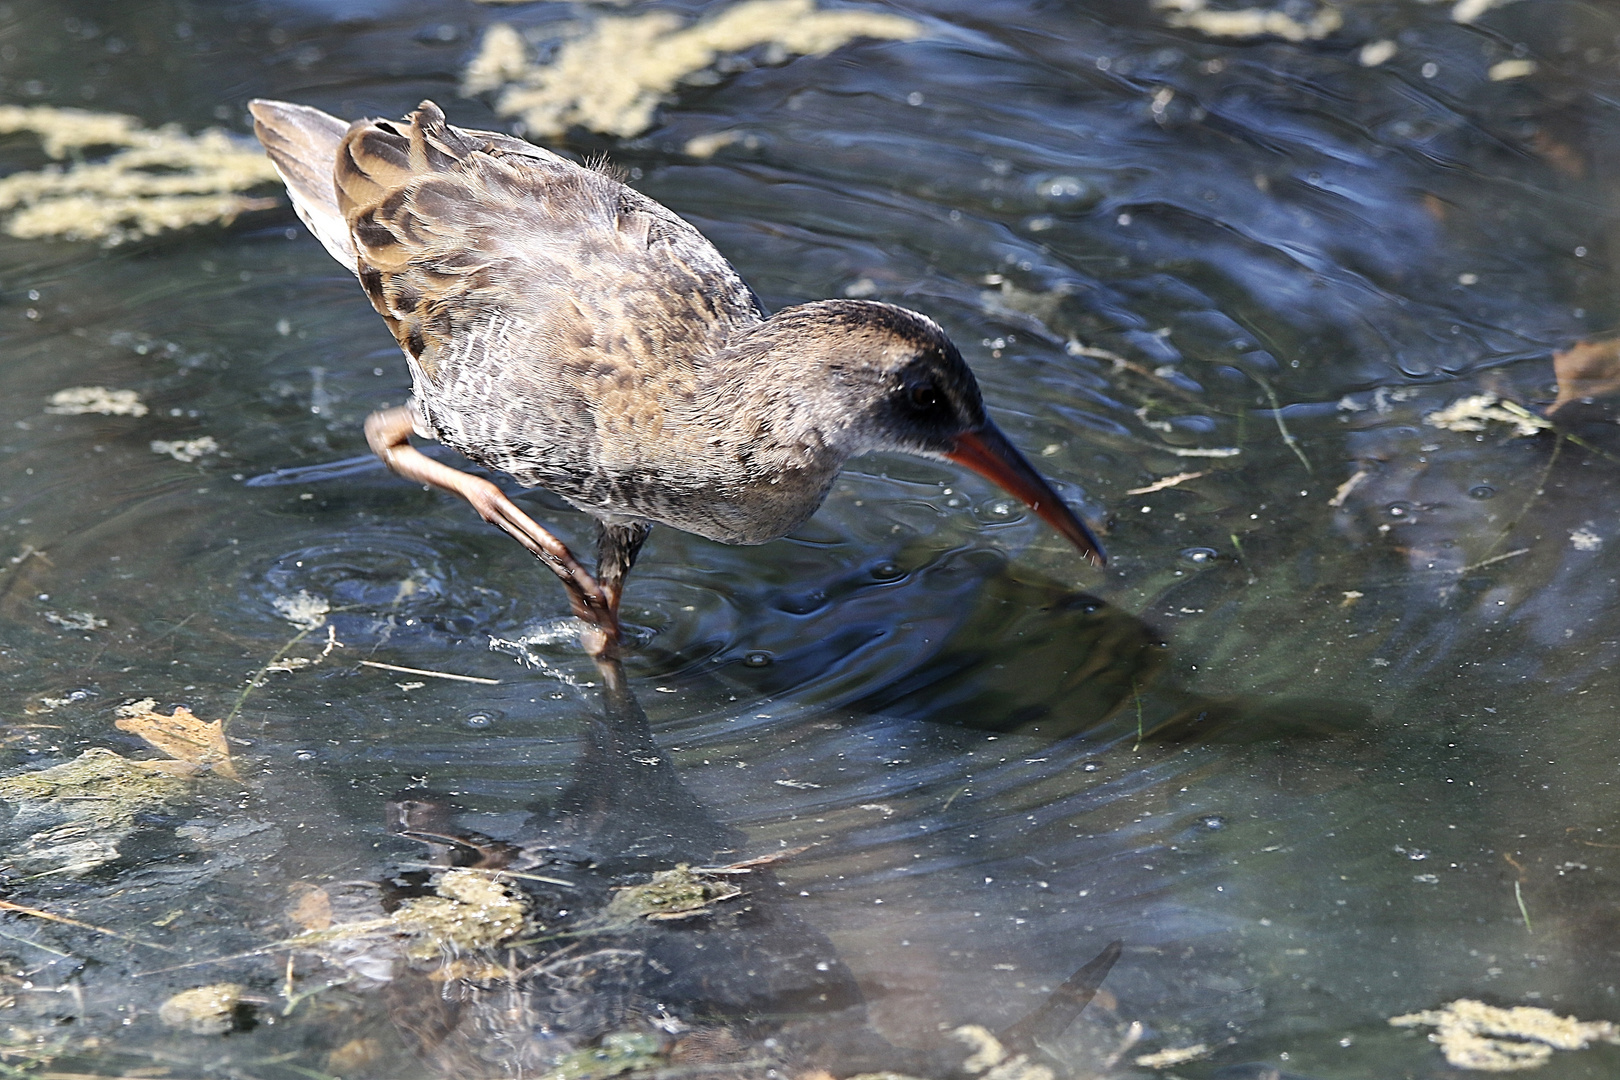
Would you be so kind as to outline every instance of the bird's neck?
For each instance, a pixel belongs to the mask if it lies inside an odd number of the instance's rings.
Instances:
[[[765,468],[836,470],[850,457],[868,450],[856,417],[838,390],[839,357],[849,346],[802,317],[804,308],[782,313],[741,331],[710,361],[702,389],[693,401],[694,421],[715,433],[729,433],[736,454]]]

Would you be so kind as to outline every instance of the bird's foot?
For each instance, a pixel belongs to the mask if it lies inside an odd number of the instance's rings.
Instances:
[[[610,593],[580,564],[564,544],[513,503],[494,483],[427,457],[408,443],[412,425],[409,408],[401,406],[373,413],[367,420],[364,428],[371,448],[393,471],[410,480],[435,486],[465,498],[483,518],[506,532],[556,574],[567,592],[573,613],[587,624],[581,643],[593,658],[617,657],[622,637],[617,616],[617,589]]]

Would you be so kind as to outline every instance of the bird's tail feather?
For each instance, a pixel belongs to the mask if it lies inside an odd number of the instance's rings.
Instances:
[[[357,259],[348,226],[341,211],[334,182],[334,171],[338,150],[351,125],[312,107],[258,98],[248,104],[255,121],[255,133],[268,152],[291,197],[301,219],[332,256],[351,271],[357,271]]]

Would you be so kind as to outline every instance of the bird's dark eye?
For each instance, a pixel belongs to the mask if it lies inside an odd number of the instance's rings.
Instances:
[[[918,411],[929,411],[935,408],[940,403],[940,397],[935,387],[927,383],[922,383],[912,387],[909,391],[908,398],[910,405]]]

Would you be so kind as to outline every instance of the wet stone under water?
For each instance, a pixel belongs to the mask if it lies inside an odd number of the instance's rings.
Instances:
[[[10,1],[0,6],[0,671],[6,776],[0,779],[0,1071],[22,1075],[245,1077],[967,1076],[1426,1077],[1508,1062],[1560,1080],[1619,1072],[1615,896],[1620,452],[1613,357],[1620,7],[1531,4],[1064,4],[803,5],[512,5],[344,0],[227,5]],[[815,518],[784,541],[741,549],[656,530],[628,584],[624,672],[591,664],[552,577],[462,503],[399,480],[366,454],[364,416],[404,400],[408,375],[386,328],[254,165],[245,102],[263,95],[352,116],[398,116],[430,96],[460,125],[528,132],[579,160],[601,155],[712,238],[771,309],[824,296],[870,297],[925,311],[959,343],[1000,426],[1105,535],[1111,566],[1093,571],[1026,508],[951,464],[875,456],[854,461]],[[147,144],[191,156],[222,128],[219,169],[150,163],[118,217],[93,165]],[[547,493],[519,501],[579,552],[592,549],[590,522]],[[1116,939],[1124,949],[1077,1020],[1072,976]],[[151,203],[155,179],[180,175],[218,205]],[[126,114],[116,122],[11,107]]]

